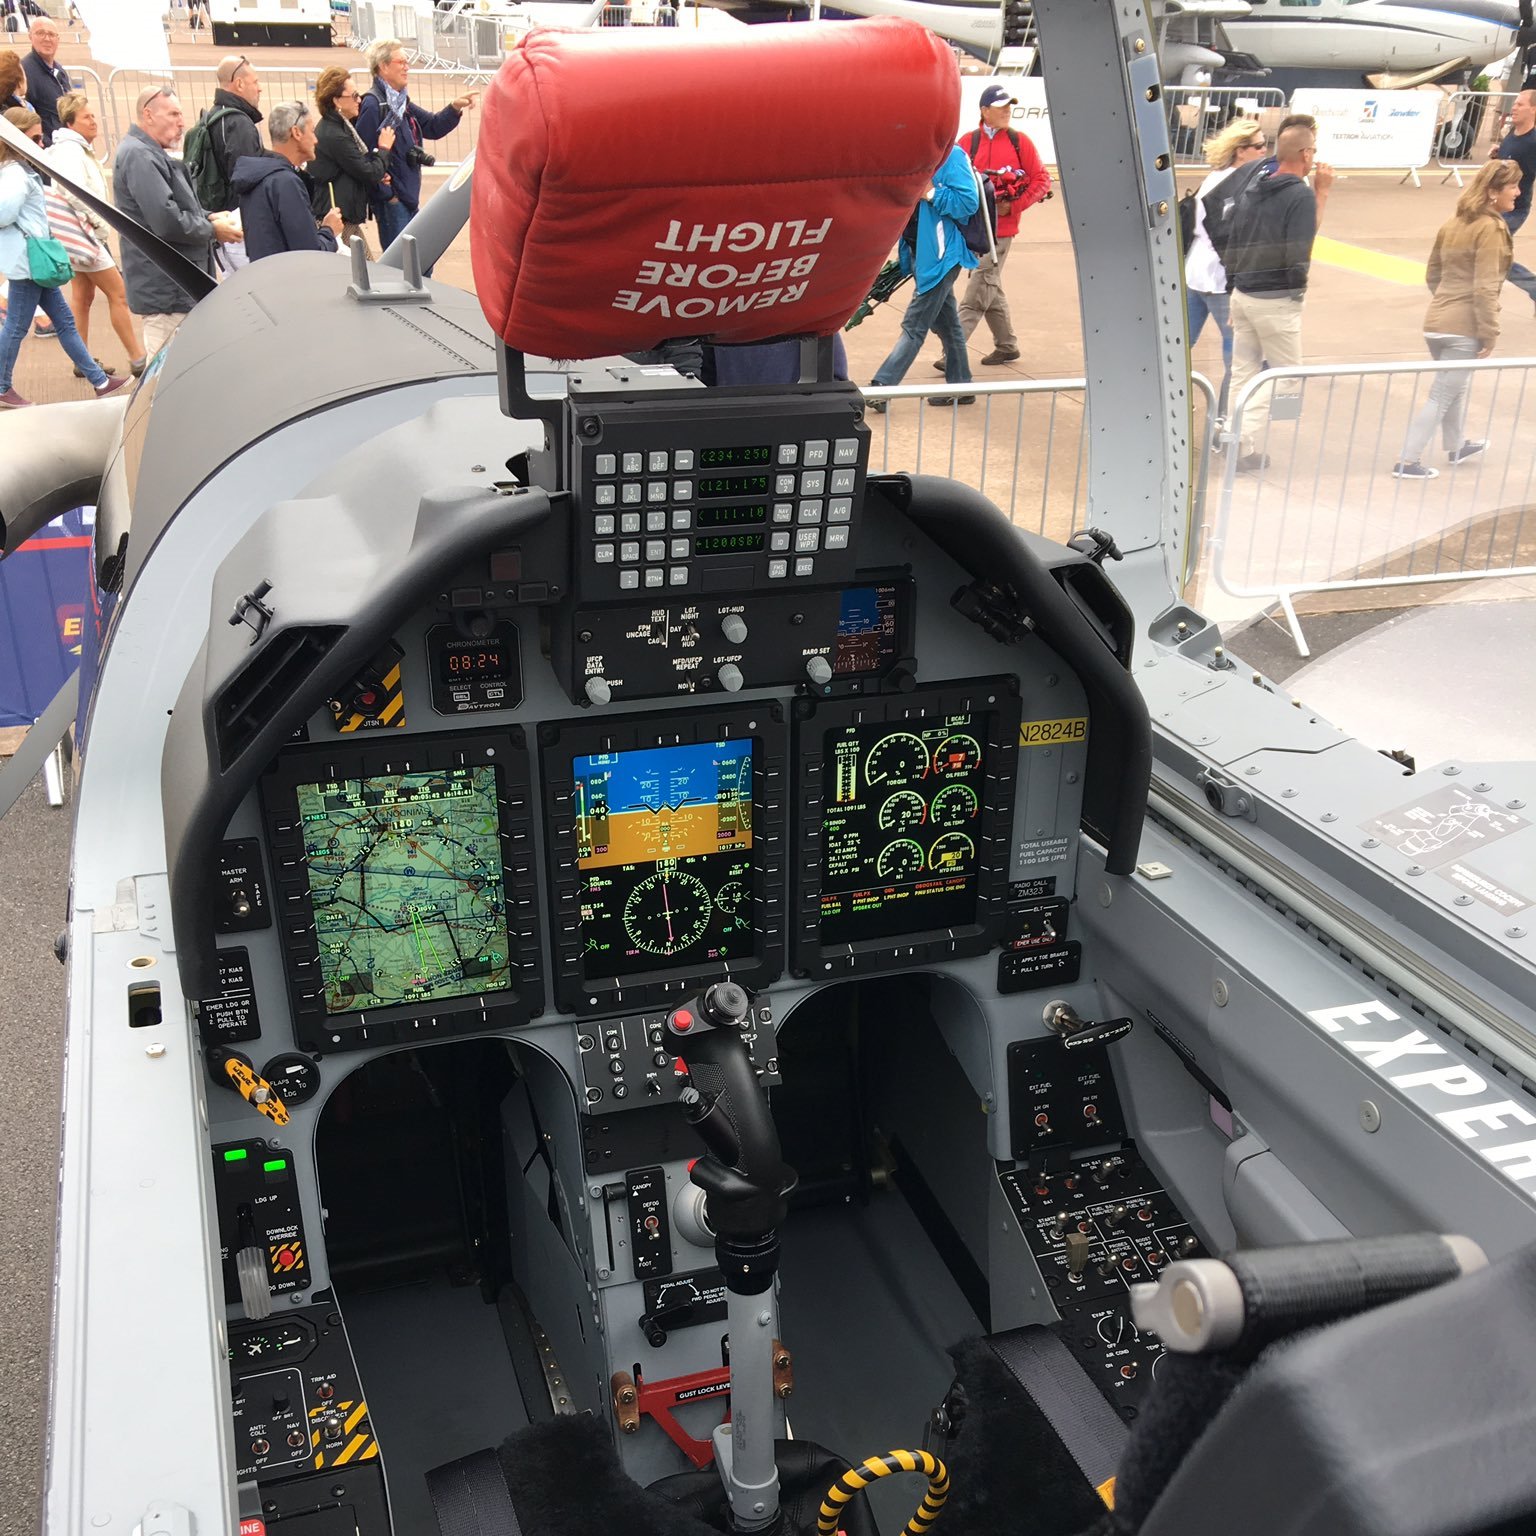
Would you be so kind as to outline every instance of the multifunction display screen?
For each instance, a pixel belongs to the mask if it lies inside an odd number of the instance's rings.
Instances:
[[[577,756],[573,763],[579,925],[584,974],[596,978],[746,957],[753,952],[752,812],[754,747],[749,739]]]
[[[339,1014],[503,990],[511,985],[496,768],[466,767],[298,785],[296,791],[326,1013]]]
[[[927,722],[849,726],[824,733],[823,865],[820,902],[820,941],[824,945],[967,925],[976,920],[978,841],[990,714],[950,715]]]

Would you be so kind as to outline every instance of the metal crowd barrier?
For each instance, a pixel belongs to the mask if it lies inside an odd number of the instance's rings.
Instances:
[[[1447,115],[1435,132],[1436,165],[1447,173],[1441,182],[1452,180],[1462,186],[1461,172],[1479,169],[1504,134],[1510,109],[1517,93],[1511,91],[1497,92],[1459,91],[1450,96]]]
[[[1271,137],[1285,112],[1287,103],[1285,92],[1276,87],[1220,87],[1196,86],[1165,86],[1163,92],[1175,167],[1181,169],[1205,167],[1203,148],[1206,139],[1237,117],[1256,118]]]
[[[941,380],[932,384],[864,388],[866,399],[887,402],[886,413],[869,417],[872,430],[871,471],[939,474],[966,483],[993,500],[1015,525],[1062,543],[1084,523],[1087,514],[1089,445],[1086,378],[948,384]],[[1202,374],[1191,374],[1192,443],[1196,447],[1187,533],[1202,524],[1215,425],[1215,388]],[[975,394],[974,406],[935,406],[932,398]]]
[[[103,90],[118,126],[134,122],[134,104],[140,90],[170,81],[182,103],[189,127],[212,103],[217,86],[216,65],[202,66],[177,66],[167,73],[120,69],[112,71]],[[408,90],[413,101],[426,110],[437,112],[463,94],[484,88],[490,76],[478,71],[412,67]],[[262,105],[265,110],[278,102],[298,100],[311,104],[321,67],[287,69],[261,64],[258,68],[262,83]],[[480,113],[478,103],[449,135],[425,145],[443,167],[456,166],[469,157],[477,139]],[[372,84],[368,69],[351,71],[360,90]]]
[[[1252,379],[1232,404],[1224,476],[1210,542],[1212,578],[1230,596],[1280,605],[1300,656],[1310,654],[1294,604],[1296,596],[1536,575],[1536,361],[1489,359],[1471,361],[1310,366],[1269,370]],[[1438,429],[1421,459],[1439,475],[1426,481],[1394,478],[1408,427],[1437,379],[1470,376],[1462,440],[1487,442],[1485,451],[1453,468]],[[1254,438],[1254,451],[1269,455],[1269,467],[1257,473],[1238,472],[1236,446],[1256,402],[1273,391],[1277,409]]]

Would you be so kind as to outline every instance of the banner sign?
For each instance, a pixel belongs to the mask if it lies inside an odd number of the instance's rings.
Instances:
[[[1434,135],[1443,98],[1438,91],[1379,91],[1299,88],[1292,95],[1289,111],[1314,115],[1318,122],[1318,158],[1340,169],[1418,169],[1432,159]]]
[[[1017,100],[1011,111],[1009,126],[1030,139],[1044,164],[1054,166],[1056,161],[1043,80],[1037,77],[1009,76],[963,76],[960,81],[961,89],[960,120],[956,135],[957,141],[966,137],[980,125],[980,96],[987,87],[1000,84]]]
[[[54,519],[0,564],[0,727],[31,725],[79,663],[88,628],[94,626],[91,552],[94,508],[82,508]]]

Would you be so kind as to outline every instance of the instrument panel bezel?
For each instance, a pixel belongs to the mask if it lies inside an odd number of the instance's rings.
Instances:
[[[760,703],[691,709],[687,714],[625,716],[597,721],[551,721],[539,726],[549,876],[554,910],[561,915],[552,932],[553,986],[558,1006],[575,1015],[593,1015],[626,1008],[663,1006],[721,978],[722,972],[754,992],[777,980],[783,969],[782,919],[786,814],[784,802],[788,728],[781,702],[767,699]],[[755,955],[738,961],[656,969],[613,978],[584,977],[581,944],[575,917],[578,897],[573,761],[582,756],[746,739],[754,742],[752,886],[757,914]]]
[[[791,923],[791,971],[796,975],[824,979],[989,952],[1001,941],[1009,888],[1008,879],[1021,709],[1017,676],[993,676],[927,685],[910,693],[796,701],[792,765],[797,792],[794,837],[800,861]],[[966,925],[824,944],[820,937],[822,883],[825,733],[839,728],[885,724],[928,723],[947,715],[991,713],[986,740],[985,793],[978,831],[975,919]]]
[[[359,739],[297,745],[284,750],[261,776],[259,794],[275,885],[279,935],[297,1046],[319,1054],[496,1030],[526,1024],[543,1012],[545,997],[533,850],[530,757],[522,727],[425,735],[378,732]],[[310,886],[303,855],[296,794],[298,786],[323,781],[487,765],[495,769],[509,954],[516,983],[509,989],[341,1014],[327,1014],[317,984],[319,959]]]

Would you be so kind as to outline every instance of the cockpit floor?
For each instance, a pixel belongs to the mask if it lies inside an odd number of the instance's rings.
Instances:
[[[366,1384],[370,1414],[388,1469],[388,1487],[396,1532],[427,1536],[439,1529],[424,1480],[427,1469],[496,1443],[528,1422],[495,1305],[484,1303],[478,1286],[453,1287],[445,1279],[341,1298],[361,1380]]]
[[[795,1436],[813,1440],[853,1461],[896,1448],[919,1448],[927,1417],[947,1392],[955,1374],[946,1349],[964,1336],[985,1331],[903,1197],[890,1188],[877,1190],[868,1205],[839,1204],[794,1211],[784,1227],[781,1266],[781,1334],[794,1357],[796,1390],[787,1407]],[[921,1493],[919,1478],[889,1478],[869,1489],[872,1507],[883,1532],[900,1531]]]

